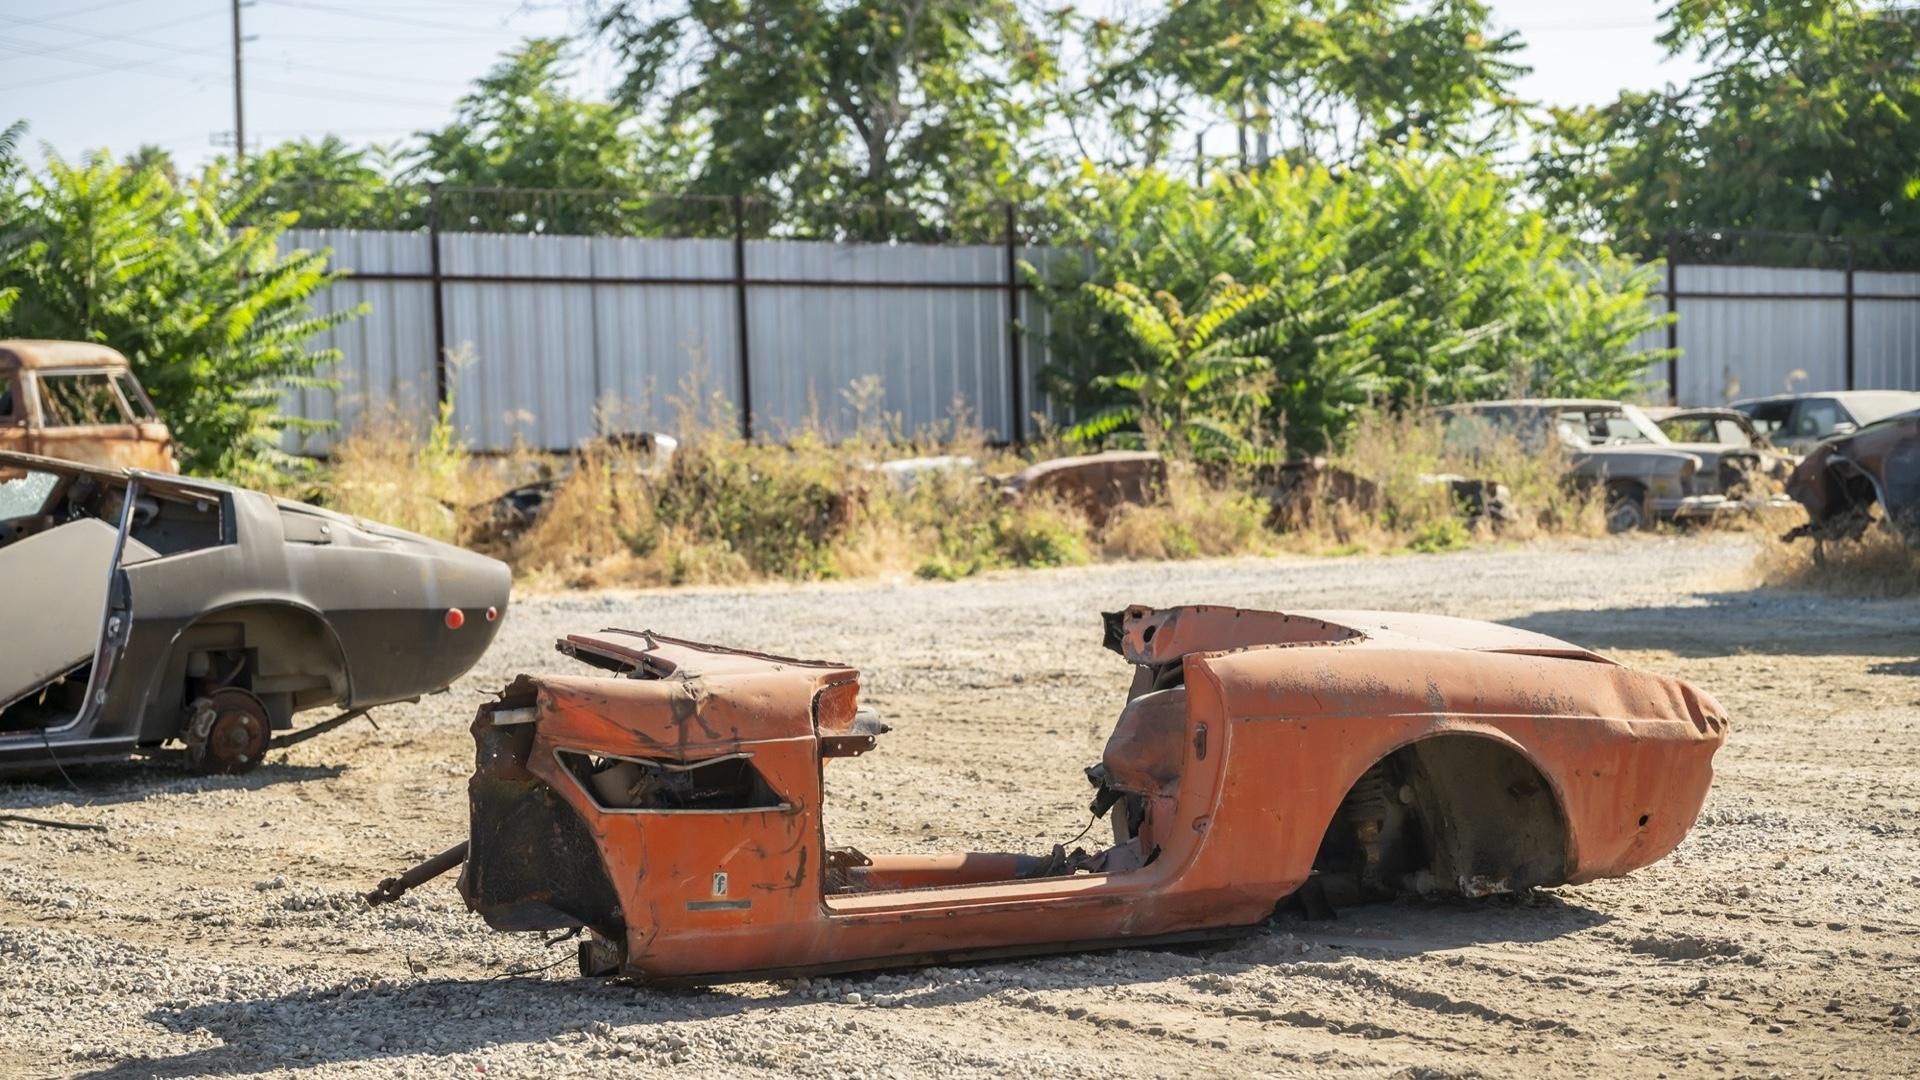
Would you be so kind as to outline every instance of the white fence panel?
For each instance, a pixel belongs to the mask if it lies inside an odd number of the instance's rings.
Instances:
[[[431,285],[423,281],[357,280],[349,276],[316,298],[315,309],[329,313],[367,305],[368,312],[319,337],[316,347],[340,349],[343,358],[331,374],[339,384],[338,390],[291,390],[286,393],[288,415],[337,424],[339,430],[352,430],[372,411],[391,409],[410,416],[431,409],[435,398]],[[425,234],[336,230],[294,230],[284,236],[283,249],[332,249],[335,268],[374,274],[427,274],[431,266]],[[337,437],[338,432],[318,432],[303,439],[289,433],[287,449],[310,453],[327,453]]]

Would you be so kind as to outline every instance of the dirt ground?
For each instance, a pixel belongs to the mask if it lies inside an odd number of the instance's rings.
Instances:
[[[136,764],[0,788],[0,809],[107,826],[103,835],[0,824],[0,1076],[756,1076],[855,1077],[1303,1075],[1450,1077],[1920,1075],[1920,704],[1920,602],[1839,601],[1744,587],[1745,542],[1713,535],[1420,556],[1118,565],[939,584],[892,582],[731,591],[578,594],[520,599],[487,660],[449,694],[295,748],[244,779],[195,779]],[[484,691],[520,669],[564,667],[550,643],[562,630],[623,625],[859,664],[868,701],[895,726],[879,751],[830,771],[830,839],[872,851],[982,846],[1043,851],[1082,828],[1089,791],[1080,769],[1096,760],[1129,674],[1099,643],[1098,612],[1129,602],[1404,608],[1494,619],[1567,638],[1711,689],[1737,718],[1702,819],[1673,857],[1623,880],[1474,903],[1400,903],[1342,912],[1334,922],[1283,921],[1237,942],[1194,949],[1124,951],[804,982],[661,991],[577,979],[570,948],[486,930],[444,879],[392,907],[369,911],[358,898],[374,882],[463,837],[469,720]]]

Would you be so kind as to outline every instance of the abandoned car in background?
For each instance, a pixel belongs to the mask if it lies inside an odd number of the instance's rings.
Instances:
[[[1608,530],[1622,532],[1645,528],[1657,521],[1701,520],[1785,501],[1775,497],[1762,452],[1745,445],[1671,441],[1645,413],[1633,405],[1603,400],[1531,399],[1465,403],[1436,409],[1447,427],[1447,442],[1468,451],[1502,437],[1517,439],[1522,446],[1543,449],[1556,443],[1570,454],[1574,480],[1604,486]]]
[[[1094,814],[1110,819],[1113,842],[1095,851],[887,855],[825,846],[822,771],[830,760],[868,753],[888,727],[859,707],[859,672],[842,664],[797,660],[621,629],[569,636],[558,647],[598,673],[519,676],[476,715],[469,839],[368,894],[377,904],[464,862],[458,886],[469,907],[500,931],[587,929],[581,971],[659,981],[720,981],[1189,939],[1246,931],[1293,897],[1312,909],[1420,893],[1478,896],[1622,875],[1662,858],[1686,835],[1703,803],[1729,718],[1712,697],[1677,679],[1628,669],[1574,645],[1528,631],[1449,617],[1369,612],[1288,614],[1198,606],[1158,610],[1138,606],[1106,616],[1105,643],[1134,666],[1133,684],[1100,761],[1088,769]]]
[[[1824,441],[1807,456],[1788,481],[1787,492],[1808,511],[1809,523],[1788,534],[1788,539],[1810,537],[1818,541],[1858,539],[1873,522],[1875,505],[1882,520],[1910,546],[1920,549],[1920,409],[1874,422],[1856,432]]]
[[[1920,408],[1920,392],[1892,390],[1861,390],[1785,394],[1735,401],[1728,406],[1750,416],[1755,426],[1778,450],[1805,455],[1830,436],[1848,434],[1881,419]]]
[[[205,772],[240,772],[258,765],[276,730],[293,742],[316,729],[290,732],[293,713],[338,705],[340,722],[371,707],[441,691],[478,661],[495,634],[508,599],[510,575],[502,563],[406,532],[211,481],[90,466],[0,451],[0,573],[9,584],[7,648],[0,656],[0,773],[122,757],[181,741],[188,765]]]
[[[0,449],[111,467],[137,468],[157,472],[175,472],[172,437],[121,353],[107,346],[84,342],[0,340]]]

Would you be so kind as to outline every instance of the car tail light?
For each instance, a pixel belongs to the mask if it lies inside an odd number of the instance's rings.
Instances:
[[[448,609],[445,615],[445,625],[450,630],[458,630],[464,625],[465,617],[461,609],[456,607]]]

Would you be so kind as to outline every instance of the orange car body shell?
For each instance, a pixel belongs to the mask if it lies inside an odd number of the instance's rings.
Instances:
[[[1308,879],[1319,844],[1345,794],[1369,768],[1397,749],[1444,733],[1473,736],[1507,745],[1537,768],[1561,810],[1565,883],[1623,874],[1663,857],[1685,836],[1704,800],[1728,717],[1711,697],[1674,678],[1628,669],[1548,636],[1460,619],[1378,613],[1275,614],[1211,607],[1127,610],[1116,645],[1144,671],[1177,664],[1185,686],[1185,716],[1157,719],[1181,725],[1179,742],[1136,738],[1153,698],[1135,698],[1107,750],[1107,765],[1129,774],[1148,802],[1140,843],[1158,855],[1140,868],[1008,880],[1017,857],[987,853],[873,858],[867,877],[885,888],[829,894],[821,806],[824,737],[846,728],[859,675],[847,666],[799,661],[620,631],[572,637],[561,648],[632,661],[641,676],[532,677],[534,730],[524,765],[581,817],[624,913],[623,974],[653,980],[717,980],[755,974],[854,969],[959,953],[1042,951],[1254,926]],[[555,753],[560,751],[687,763],[746,754],[780,799],[764,809],[663,812],[602,807]],[[483,708],[475,735],[492,721]]]

